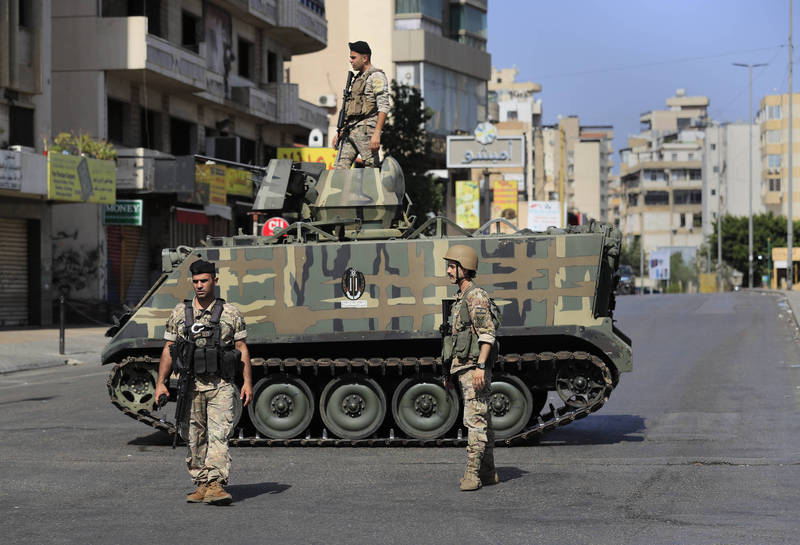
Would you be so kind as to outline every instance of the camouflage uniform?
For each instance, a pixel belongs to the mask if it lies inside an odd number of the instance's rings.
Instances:
[[[379,159],[378,152],[372,152],[370,148],[370,140],[375,130],[377,122],[378,113],[382,112],[388,114],[390,108],[388,82],[385,73],[374,67],[363,73],[357,75],[352,82],[352,88],[357,89],[363,87],[363,101],[370,105],[375,104],[374,113],[365,118],[348,114],[345,122],[350,131],[344,141],[339,143],[340,149],[334,167],[336,169],[349,169],[359,154],[362,158],[365,167],[379,167]],[[347,108],[353,99],[352,97],[343,107]],[[358,81],[366,77],[366,81],[362,83]]]
[[[232,430],[233,424],[235,387],[232,382],[215,375],[200,375],[195,378],[192,394],[187,443],[188,449],[186,460],[188,470],[196,486],[215,481],[226,484],[229,476],[231,460],[228,450],[228,438]],[[220,342],[226,344],[245,339],[247,335],[245,322],[242,315],[234,305],[225,302],[220,318]],[[179,336],[184,338],[185,308],[184,303],[180,303],[175,308],[169,318],[164,336],[165,340],[175,342]],[[217,300],[205,309],[198,309],[193,300],[195,321],[210,326],[211,312]]]
[[[464,361],[454,358],[451,367],[451,374],[456,375],[461,388],[464,405],[463,425],[468,429],[467,459],[467,469],[479,472],[494,470],[493,448],[494,444],[494,435],[491,425],[491,413],[489,409],[489,400],[491,377],[491,370],[488,366],[485,370],[485,389],[476,392],[472,382],[474,372],[477,368],[476,362],[471,359]],[[482,288],[475,288],[468,292],[465,299],[460,291],[451,310],[453,326],[453,336],[462,329],[461,306],[466,303],[475,334],[477,334],[479,342],[494,343],[496,331],[491,316],[489,296]],[[464,288],[464,294],[469,290],[471,284]]]

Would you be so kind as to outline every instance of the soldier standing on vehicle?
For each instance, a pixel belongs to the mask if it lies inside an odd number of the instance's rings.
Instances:
[[[452,359],[449,376],[455,377],[461,389],[464,406],[463,422],[468,431],[467,462],[464,476],[459,483],[462,491],[478,490],[483,485],[497,484],[499,480],[495,467],[493,454],[494,438],[489,407],[489,397],[491,380],[493,347],[495,346],[496,328],[492,316],[491,302],[487,293],[473,283],[479,259],[475,250],[465,245],[455,245],[450,247],[444,257],[447,262],[446,274],[450,282],[457,285],[459,290],[451,311],[452,323],[451,335]]]
[[[342,106],[345,112],[345,127],[334,136],[332,144],[335,149],[339,143],[340,147],[334,167],[336,169],[349,169],[355,160],[357,155],[361,156],[365,167],[379,167],[379,157],[378,153],[381,143],[381,135],[386,118],[390,108],[388,82],[386,75],[382,70],[371,65],[371,49],[365,41],[349,42],[350,52],[350,64],[357,74],[352,82],[349,97]]]
[[[242,369],[243,383],[240,396],[245,407],[252,399],[252,378],[250,356],[245,341],[247,334],[244,318],[235,306],[215,297],[217,281],[215,265],[209,261],[197,260],[191,264],[190,269],[195,298],[177,305],[168,319],[164,336],[166,342],[161,355],[155,399],[169,392],[166,385],[175,357],[181,358],[182,362],[194,375],[189,394],[191,400],[188,426],[186,463],[196,490],[187,496],[186,502],[225,505],[232,503],[232,497],[224,488],[228,480],[231,462],[228,450],[228,440],[233,428],[235,386],[234,381],[239,370]]]

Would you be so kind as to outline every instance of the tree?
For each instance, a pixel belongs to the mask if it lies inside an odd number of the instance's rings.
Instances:
[[[635,276],[640,276],[640,237],[637,236],[633,238],[630,244],[623,243],[620,254],[620,264],[623,264],[631,266]]]
[[[769,238],[772,246],[786,246],[787,220],[770,212],[753,216],[753,262],[754,286],[760,286],[762,275],[768,274],[768,254]],[[722,219],[722,259],[735,269],[743,273],[743,285],[749,285],[748,276],[748,257],[749,253],[748,242],[748,218],[725,215]],[[715,223],[713,233],[709,238],[709,243],[713,249],[717,247],[717,228]],[[800,223],[794,221],[793,226],[794,241],[800,234]]]
[[[690,281],[696,281],[697,278],[693,262],[688,265],[684,262],[681,252],[675,252],[670,255],[670,277],[668,293],[684,293]]]
[[[399,84],[393,79],[391,86],[392,109],[381,139],[382,145],[386,153],[397,160],[403,170],[407,192],[412,201],[412,214],[422,217],[429,213],[437,213],[442,209],[444,200],[444,189],[443,184],[435,182],[433,178],[424,173],[436,167],[431,157],[431,145],[424,125],[432,116],[432,112],[424,106],[424,101],[418,88]]]

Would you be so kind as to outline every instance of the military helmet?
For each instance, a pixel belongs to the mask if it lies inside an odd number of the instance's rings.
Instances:
[[[478,264],[478,256],[476,251],[471,247],[464,245],[454,245],[449,248],[444,257],[445,260],[454,261],[459,263],[461,267],[467,270],[476,271]]]

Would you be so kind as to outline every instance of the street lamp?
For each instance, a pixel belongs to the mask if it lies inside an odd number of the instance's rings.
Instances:
[[[749,158],[748,171],[748,190],[749,196],[748,200],[749,204],[748,223],[748,284],[749,288],[753,288],[753,199],[752,195],[753,191],[752,170],[752,126],[754,122],[752,111],[752,68],[767,66],[767,63],[750,64],[738,63],[731,63],[735,66],[742,67],[747,67],[749,72],[749,119],[748,154]]]

